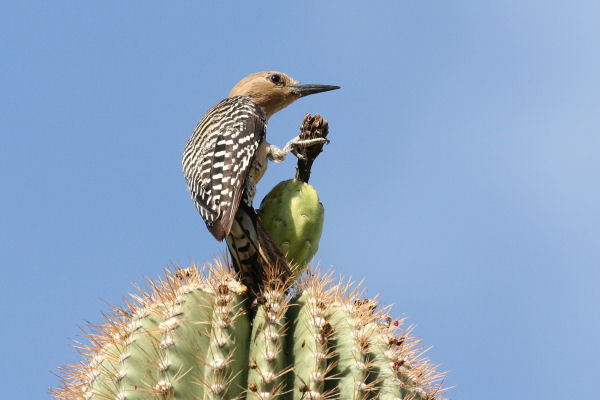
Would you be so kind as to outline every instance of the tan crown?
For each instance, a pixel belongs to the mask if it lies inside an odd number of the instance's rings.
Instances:
[[[252,74],[244,78],[234,86],[230,92],[228,97],[241,96],[246,96],[250,98],[263,109],[266,115],[267,119],[274,114],[292,103],[301,96],[287,85],[297,85],[299,82],[285,74],[277,71],[264,71]]]

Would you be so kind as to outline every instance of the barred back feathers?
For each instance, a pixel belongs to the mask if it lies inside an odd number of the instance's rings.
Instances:
[[[183,170],[192,199],[210,231],[217,240],[221,241],[229,234],[241,197],[245,180],[254,155],[266,135],[266,117],[262,109],[247,96],[236,96],[223,100],[208,111],[197,125],[184,151],[182,162]]]

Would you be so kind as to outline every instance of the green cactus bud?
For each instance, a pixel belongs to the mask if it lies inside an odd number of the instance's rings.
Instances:
[[[246,288],[238,282],[229,265],[206,266],[203,272],[194,267],[166,273],[164,280],[150,282],[151,292],[135,296],[126,309],[115,308],[104,323],[93,327],[95,332],[89,334],[90,345],[78,345],[84,361],[63,368],[63,387],[51,390],[56,399],[104,400],[197,399],[365,399],[407,399],[426,400],[441,399],[443,391],[436,383],[444,377],[419,356],[423,353],[407,331],[399,333],[375,301],[356,298],[358,290],[342,282],[332,284],[332,274],[307,273],[297,286],[296,293],[286,293],[287,285],[275,280],[265,282],[263,293],[258,297],[253,319],[248,317]]]
[[[294,179],[280,182],[263,198],[258,214],[266,229],[284,253],[297,274],[304,269],[317,252],[324,222],[324,208],[318,197],[317,191],[310,184]]]

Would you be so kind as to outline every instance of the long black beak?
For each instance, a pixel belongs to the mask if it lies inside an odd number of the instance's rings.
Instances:
[[[333,90],[340,89],[340,86],[329,85],[307,84],[298,84],[296,85],[289,85],[288,87],[292,88],[293,93],[301,97],[309,95]]]

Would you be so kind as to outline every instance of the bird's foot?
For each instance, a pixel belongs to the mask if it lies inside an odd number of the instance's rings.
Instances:
[[[325,138],[318,138],[304,139],[299,136],[297,136],[292,139],[284,146],[283,150],[287,153],[292,152],[298,159],[304,159],[307,157],[303,154],[302,150],[313,145],[329,143],[329,141]]]

